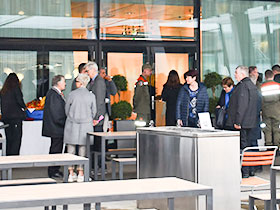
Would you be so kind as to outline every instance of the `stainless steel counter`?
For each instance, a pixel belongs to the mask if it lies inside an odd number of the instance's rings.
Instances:
[[[138,138],[138,156],[137,160],[138,174],[139,178],[159,177],[174,176],[198,183],[213,187],[214,207],[215,210],[240,210],[240,185],[239,132],[234,131],[212,130],[202,130],[198,128],[158,127],[137,128]],[[175,203],[176,209],[197,209],[201,210],[205,209],[204,203],[195,198],[185,199],[178,199]],[[155,207],[162,210],[167,209],[165,204],[161,201],[156,201],[150,202],[139,202],[139,208],[148,208]]]

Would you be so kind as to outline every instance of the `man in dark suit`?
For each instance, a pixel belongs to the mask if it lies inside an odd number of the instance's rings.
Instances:
[[[52,88],[47,92],[44,110],[43,122],[42,135],[47,137],[51,137],[51,144],[49,154],[62,153],[63,145],[64,127],[66,119],[65,110],[65,100],[64,96],[62,92],[65,88],[65,80],[64,76],[60,75],[56,75],[52,80]],[[56,167],[48,167],[48,173],[49,177],[55,178],[59,178],[64,175],[59,171],[59,167],[55,166]]]

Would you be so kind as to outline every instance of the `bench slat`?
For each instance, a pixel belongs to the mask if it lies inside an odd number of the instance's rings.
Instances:
[[[51,178],[35,178],[33,179],[26,179],[10,180],[0,180],[0,187],[3,186],[3,187],[5,186],[9,186],[26,185],[43,184],[55,184],[56,182],[56,180]]]

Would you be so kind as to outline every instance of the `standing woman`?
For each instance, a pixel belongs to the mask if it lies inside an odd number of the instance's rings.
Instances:
[[[186,82],[180,90],[177,101],[176,109],[176,113],[177,125],[181,126],[194,127],[198,127],[198,113],[204,112],[208,112],[209,110],[209,100],[208,96],[207,89],[203,83],[197,82],[198,71],[194,70],[190,70],[184,74],[184,79],[185,77]]]
[[[166,102],[166,107],[167,105],[166,112],[166,126],[175,126],[176,124],[176,107],[177,99],[179,91],[182,86],[180,83],[179,77],[177,71],[173,70],[172,69],[169,73],[168,78],[166,83],[164,84],[163,89],[161,96],[162,100]]]
[[[86,138],[88,132],[93,132],[93,122],[97,111],[95,95],[89,91],[86,87],[90,79],[87,74],[79,74],[76,80],[76,85],[77,89],[71,92],[66,100],[65,111],[67,117],[64,130],[64,142],[67,146],[68,153],[75,154],[76,152],[76,144],[79,148],[78,155],[85,157],[86,155]],[[74,169],[71,165],[69,168],[69,177],[68,182],[78,181],[79,182],[84,182],[84,175],[82,166],[78,166],[78,176],[74,173]]]
[[[20,88],[21,86],[18,78],[15,73],[10,73],[6,80],[0,93],[1,101],[2,121],[10,126],[5,129],[5,133],[7,142],[7,146],[6,151],[7,155],[19,155],[20,148],[21,144],[22,132],[22,122],[25,118],[25,111],[26,107],[23,98],[22,92]]]

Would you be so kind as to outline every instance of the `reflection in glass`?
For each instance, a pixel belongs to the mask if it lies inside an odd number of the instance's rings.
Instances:
[[[194,40],[194,29],[197,24],[193,17],[193,1],[182,1],[176,0],[168,3],[164,1],[144,0],[144,3],[129,3],[129,1],[122,3],[115,3],[115,1],[110,0],[108,1],[101,1],[101,13],[100,17],[101,31],[101,39],[117,39],[136,40],[140,39],[149,40],[185,40],[187,41]]]
[[[32,38],[39,38],[86,39],[96,39],[95,30],[95,24],[93,4],[94,0],[81,1],[69,0],[4,0],[0,0],[0,37],[9,37]]]
[[[264,71],[280,61],[279,54],[280,39],[279,41],[280,26],[279,22],[280,16],[280,6],[277,2],[269,1],[246,1],[226,0],[226,1],[202,0],[202,18],[201,22],[202,38],[202,58],[203,74],[213,71],[234,78],[234,70],[239,65],[245,65],[249,66],[253,65],[257,66],[259,72],[264,73]]]

